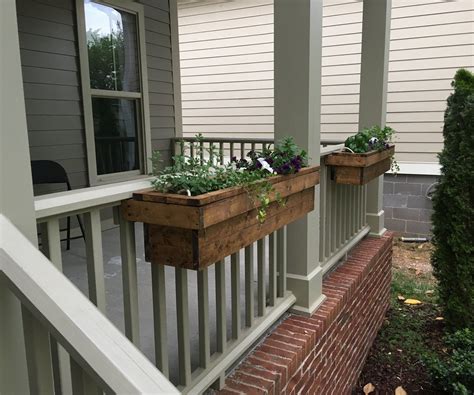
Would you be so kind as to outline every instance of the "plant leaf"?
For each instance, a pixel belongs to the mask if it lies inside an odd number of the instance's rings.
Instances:
[[[363,391],[366,395],[371,393],[375,391],[375,386],[371,383],[366,384],[363,388]]]

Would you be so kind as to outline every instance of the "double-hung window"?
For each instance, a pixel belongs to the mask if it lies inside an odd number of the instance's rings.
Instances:
[[[124,179],[146,173],[147,142],[149,133],[146,86],[146,70],[145,66],[142,6],[132,2],[79,0],[78,9],[78,17],[81,64],[89,175],[91,184]]]

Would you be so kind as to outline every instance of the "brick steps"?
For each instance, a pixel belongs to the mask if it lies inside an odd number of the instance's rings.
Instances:
[[[285,319],[238,367],[226,380],[224,389],[218,392],[222,394],[316,394],[320,395],[333,394],[350,394],[374,339],[383,321],[389,302],[393,235],[387,232],[383,238],[365,238],[351,251],[347,261],[328,276],[323,282],[323,292],[328,297],[312,317],[292,315]]]

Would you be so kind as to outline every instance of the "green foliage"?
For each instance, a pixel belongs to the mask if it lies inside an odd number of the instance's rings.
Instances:
[[[87,30],[87,40],[91,87],[99,89],[114,90],[123,90],[122,84],[122,80],[124,73],[123,53],[125,52],[124,45],[125,45],[123,32],[118,25],[108,36],[103,36],[97,31]]]
[[[421,273],[417,275],[410,272],[399,270],[397,270],[392,272],[392,293],[394,296],[394,301],[398,304],[399,302],[397,298],[398,294],[407,298],[417,299],[425,303],[432,303],[437,301],[437,288],[436,283],[431,273]]]
[[[259,159],[265,160],[274,170],[278,174],[293,174],[299,171],[303,167],[307,166],[308,162],[307,154],[305,150],[301,150],[294,141],[292,137],[285,137],[275,145],[274,149],[268,148],[260,152],[251,151],[248,155],[252,160],[252,163],[259,168]]]
[[[444,139],[444,149],[439,155],[441,167],[441,175],[438,186],[433,196],[434,213],[432,218],[434,227],[434,236],[433,241],[435,248],[432,258],[434,273],[439,282],[440,301],[444,309],[447,322],[453,329],[474,328],[474,75],[468,71],[461,69],[456,74],[452,84],[454,91],[448,99],[443,131]]]
[[[467,328],[445,336],[444,341],[449,351],[445,357],[433,356],[427,357],[425,362],[436,385],[442,388],[448,393],[453,394],[466,395],[474,393],[474,332]]]
[[[364,153],[375,150],[380,151],[388,148],[393,139],[395,132],[396,131],[386,125],[383,129],[377,125],[370,128],[366,128],[354,135],[347,138],[345,142],[345,147],[354,153]],[[393,156],[391,159],[392,171],[396,172],[399,171],[399,167]]]
[[[273,149],[267,149],[261,152],[252,151],[248,154],[250,160],[232,158],[230,162],[224,165],[218,163],[219,153],[213,145],[209,148],[203,148],[202,135],[197,135],[196,141],[187,146],[183,141],[180,146],[183,154],[172,157],[173,165],[159,171],[159,154],[155,153],[152,158],[153,168],[153,173],[156,177],[152,181],[152,186],[156,191],[194,196],[218,190],[236,186],[241,186],[245,188],[257,209],[259,221],[263,222],[266,217],[266,211],[270,203],[270,195],[275,192],[273,186],[267,179],[275,174],[287,174],[297,172],[302,166],[306,166],[307,161],[306,154],[297,147],[291,138],[286,138]],[[271,166],[274,159],[278,164],[283,158],[293,165],[288,172],[282,173],[274,170]],[[279,204],[285,204],[277,192],[275,197]],[[193,156],[187,153],[194,152]]]

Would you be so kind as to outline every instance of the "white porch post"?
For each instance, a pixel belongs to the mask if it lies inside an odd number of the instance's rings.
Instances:
[[[297,144],[307,150],[312,164],[318,165],[320,161],[320,120],[322,25],[322,0],[275,0],[274,5],[274,61],[275,101],[274,105],[275,117],[275,139],[278,140],[287,135],[293,136]],[[297,299],[294,310],[304,314],[312,314],[324,299],[322,292],[322,272],[319,262],[319,199],[316,197],[315,210],[306,217],[288,226],[287,239],[287,288],[293,292]]]
[[[390,36],[391,6],[391,0],[364,0],[363,11],[362,45],[361,66],[360,95],[359,124],[359,129],[376,125],[384,126],[386,121],[386,111],[388,67]],[[383,195],[383,175],[368,183],[367,204],[367,221],[370,226],[372,235],[382,235],[386,230],[384,226]]]
[[[0,73],[0,214],[5,216],[33,243],[37,243],[30,161],[19,47],[16,7],[15,0],[1,0],[0,5],[0,46],[1,50]],[[45,365],[49,351],[49,336],[47,331],[42,328],[28,311],[23,310],[18,300],[4,283],[0,280],[0,393],[28,394],[30,388],[37,393],[53,393],[51,367]],[[22,335],[24,326],[29,345],[33,347],[25,347],[25,341]],[[27,359],[31,365],[27,370]]]

